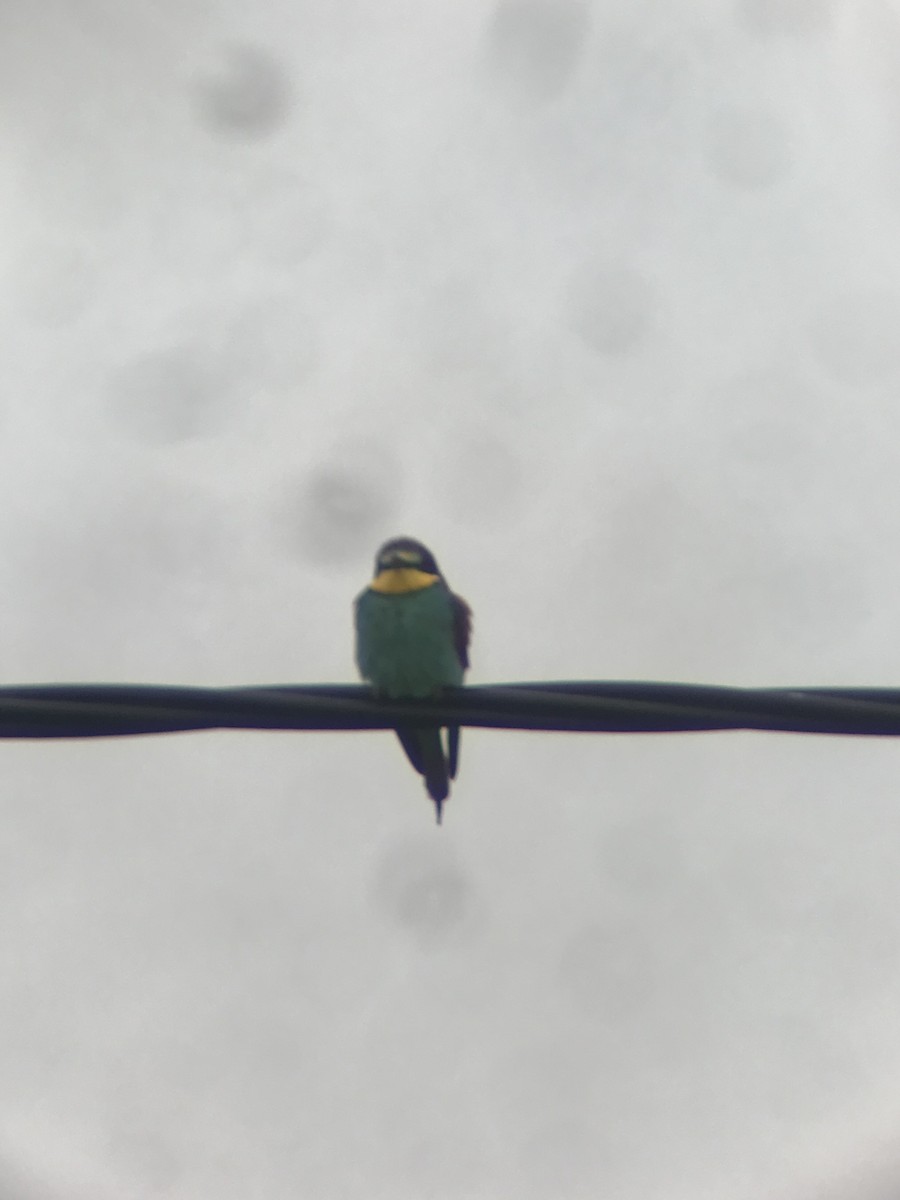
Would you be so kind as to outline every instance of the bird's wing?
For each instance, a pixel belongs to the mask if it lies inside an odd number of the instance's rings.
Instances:
[[[469,666],[468,650],[471,636],[472,620],[472,612],[466,601],[459,596],[451,593],[454,643],[457,655],[461,665],[466,670]]]

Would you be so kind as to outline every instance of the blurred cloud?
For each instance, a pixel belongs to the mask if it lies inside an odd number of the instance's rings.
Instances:
[[[290,487],[290,494],[282,504],[285,541],[295,552],[316,563],[365,562],[367,571],[381,533],[397,508],[397,494],[402,485],[402,472],[390,445],[374,442],[348,441],[331,451],[327,459],[315,467],[299,485]]]
[[[245,45],[232,45],[223,49],[221,66],[195,83],[195,90],[198,115],[211,132],[224,137],[257,139],[269,136],[288,119],[297,102],[289,72],[270,51],[262,47]]]
[[[581,0],[500,0],[494,10],[488,36],[489,61],[495,75],[502,83],[512,85],[523,99],[542,101],[552,98],[564,89],[576,67],[590,28],[590,6]]]
[[[592,269],[588,267],[573,283],[570,296],[569,315],[570,324],[590,348],[602,354],[621,355],[634,352],[649,335],[658,305],[653,288],[640,271],[627,265],[601,264]]]

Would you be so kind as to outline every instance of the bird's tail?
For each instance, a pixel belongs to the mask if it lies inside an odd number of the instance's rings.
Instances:
[[[407,756],[414,767],[424,778],[427,792],[434,802],[436,807],[437,823],[441,825],[443,803],[449,795],[449,786],[450,774],[439,727],[400,728],[396,731]]]
[[[450,780],[455,779],[458,770],[460,738],[460,726],[449,726],[448,731],[448,769]]]

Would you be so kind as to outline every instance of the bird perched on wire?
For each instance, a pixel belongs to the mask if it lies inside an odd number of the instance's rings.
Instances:
[[[374,579],[355,601],[356,659],[361,676],[370,683],[375,693],[391,699],[420,699],[438,696],[445,688],[460,686],[469,663],[468,652],[471,630],[471,610],[465,601],[450,590],[431,552],[421,543],[405,536],[388,540],[376,554]],[[449,781],[456,776],[459,758],[459,726],[448,727],[446,751],[440,727],[399,727],[396,732],[411,763],[424,778],[427,792],[435,804],[438,825],[442,818],[442,806],[449,793]]]

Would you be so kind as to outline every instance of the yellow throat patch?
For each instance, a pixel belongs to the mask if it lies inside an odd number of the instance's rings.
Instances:
[[[402,594],[424,589],[430,586],[439,579],[438,575],[427,573],[414,568],[393,568],[380,572],[369,585],[372,590],[384,594]]]

